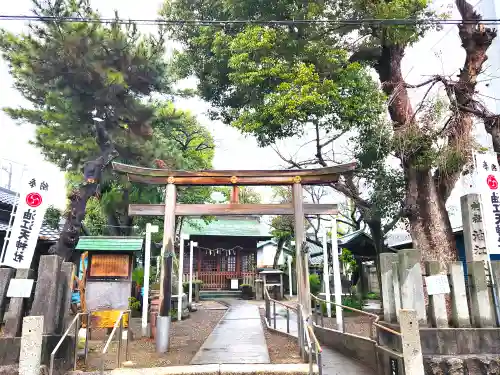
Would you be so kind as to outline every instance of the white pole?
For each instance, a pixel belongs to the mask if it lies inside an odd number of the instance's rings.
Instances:
[[[178,321],[182,321],[182,306],[183,284],[183,272],[184,250],[184,244],[185,236],[181,234],[180,239],[179,263],[178,276],[178,293],[177,310]]]
[[[189,302],[191,305],[192,301],[192,294],[193,284],[192,286],[193,280],[193,251],[195,246],[199,246],[197,242],[190,241],[190,258],[189,277]]]
[[[288,263],[289,281],[289,295],[291,299],[293,296],[293,286],[292,267],[292,256],[289,255],[287,258]]]
[[[151,233],[155,233],[158,232],[158,226],[154,226],[149,223],[148,222],[146,226],[145,247],[144,272],[143,290],[142,311],[142,323],[141,321],[142,329],[142,337],[148,337],[147,320],[148,303],[149,293],[150,266],[151,248]]]
[[[333,268],[334,280],[334,289],[336,309],[336,318],[337,330],[343,332],[343,324],[342,309],[340,306],[342,302],[341,295],[342,297],[341,274],[340,276],[339,256],[338,246],[337,231],[337,222],[334,217],[332,220],[332,230],[331,234],[332,248]]]
[[[327,315],[330,319],[331,317],[331,305],[329,302],[331,301],[330,292],[329,268],[328,256],[327,243],[327,237],[328,235],[326,229],[323,234],[323,274],[325,294],[326,301],[328,301],[327,306]]]

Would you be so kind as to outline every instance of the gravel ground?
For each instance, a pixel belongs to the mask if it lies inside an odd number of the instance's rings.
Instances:
[[[296,340],[283,334],[278,333],[268,330],[264,318],[265,314],[263,309],[259,309],[265,337],[271,362],[272,364],[295,363],[302,363],[299,353],[299,347]]]
[[[132,362],[127,364],[127,367],[145,368],[150,367],[157,367],[173,365],[188,365],[203,343],[223,316],[225,312],[222,305],[212,302],[208,303],[202,302],[197,305],[198,311],[191,313],[189,318],[180,322],[172,322],[171,331],[170,347],[168,352],[164,354],[157,354],[155,351],[155,343],[153,339],[145,339],[140,337],[140,319],[133,319],[131,327],[137,338],[130,342],[129,353],[129,360]],[[100,353],[104,345],[102,341],[95,341],[93,340],[89,342],[90,351],[87,366],[81,365],[78,369],[90,371],[100,368]],[[105,369],[113,369],[117,367],[117,343],[113,342],[108,351],[105,357]],[[124,341],[121,361],[124,362],[125,358]],[[216,307],[221,308],[216,311]]]

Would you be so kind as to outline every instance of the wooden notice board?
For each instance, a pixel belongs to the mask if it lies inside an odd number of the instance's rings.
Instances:
[[[130,275],[130,262],[131,258],[129,254],[94,254],[90,257],[89,278],[128,278]]]

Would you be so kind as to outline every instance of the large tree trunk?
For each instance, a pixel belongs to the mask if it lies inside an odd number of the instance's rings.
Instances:
[[[280,238],[279,237],[277,246],[276,251],[273,262],[273,268],[276,269],[278,268],[279,257],[280,257],[285,241],[285,239],[284,238]]]
[[[445,206],[446,198],[439,194],[430,169],[417,165],[416,160],[417,152],[428,151],[424,149],[420,151],[412,150],[400,150],[399,154],[402,164],[405,177],[406,189],[406,201],[407,213],[410,220],[410,231],[416,248],[420,250],[423,259],[434,259],[442,263],[457,259],[457,254],[447,211]],[[418,135],[422,136],[421,130],[415,120],[415,114],[410,101],[401,69],[401,64],[404,54],[404,47],[397,45],[383,46],[381,56],[376,67],[383,89],[390,98],[388,107],[396,137],[403,138]]]
[[[78,265],[79,259],[79,253],[75,251],[82,227],[82,222],[85,217],[87,201],[97,193],[101,177],[104,170],[118,154],[114,148],[107,132],[104,127],[104,124],[96,124],[97,142],[101,151],[101,155],[94,160],[85,163],[83,170],[84,177],[84,181],[81,187],[77,190],[72,191],[69,196],[70,205],[64,226],[59,238],[59,241],[51,251],[60,256],[67,261],[71,261]]]

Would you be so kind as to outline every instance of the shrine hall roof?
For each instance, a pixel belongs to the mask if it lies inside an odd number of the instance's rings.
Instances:
[[[217,218],[207,223],[202,218],[196,219],[193,218],[185,221],[182,228],[182,232],[189,235],[197,236],[223,236],[246,237],[272,238],[267,227],[257,219],[241,218]]]

